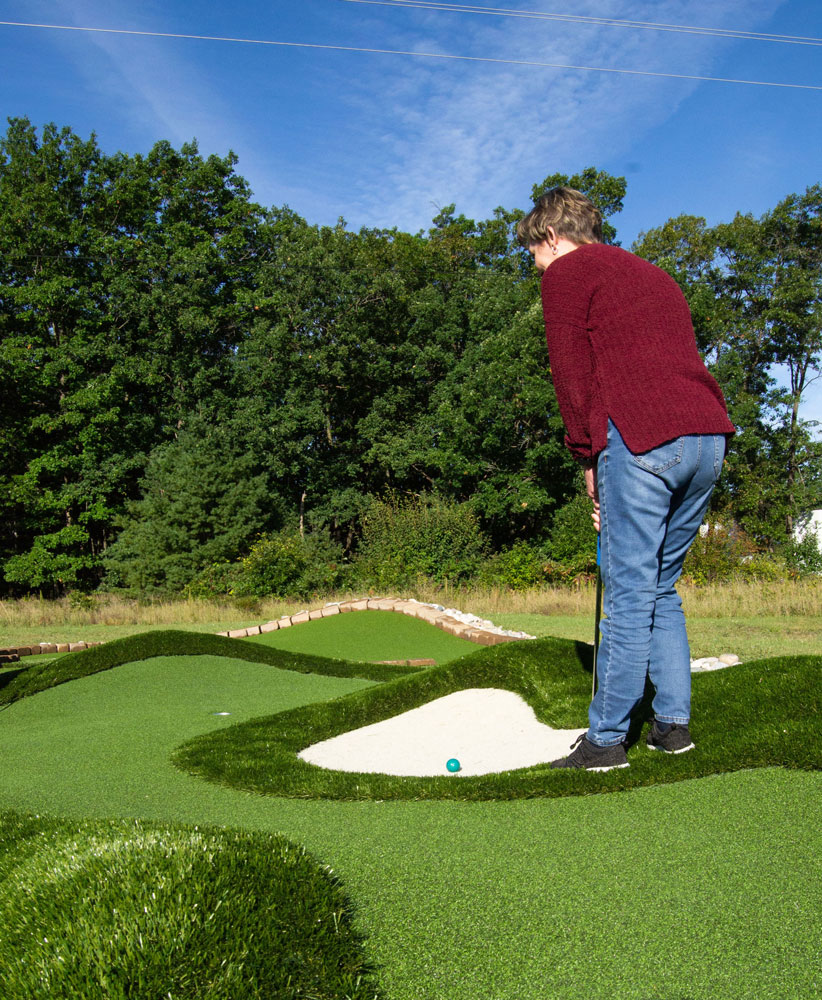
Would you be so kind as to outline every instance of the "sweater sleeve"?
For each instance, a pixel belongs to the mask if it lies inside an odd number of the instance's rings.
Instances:
[[[587,464],[593,457],[590,418],[593,397],[596,393],[596,375],[595,362],[587,327],[587,317],[590,300],[590,291],[576,283],[561,288],[556,281],[547,280],[549,272],[545,271],[542,283],[542,298],[547,342],[553,382],[561,415],[566,429],[565,444],[577,460]]]

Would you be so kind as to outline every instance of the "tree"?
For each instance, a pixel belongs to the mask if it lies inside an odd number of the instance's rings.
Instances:
[[[89,220],[89,181],[102,159],[93,137],[84,142],[66,130],[47,125],[40,140],[26,119],[11,120],[7,134],[0,142],[0,365],[4,379],[2,437],[3,488],[0,500],[4,556],[14,554],[4,567],[8,581],[36,587],[81,584],[88,581],[95,554],[93,537],[96,518],[107,516],[106,465],[88,458],[84,445],[105,434],[112,422],[111,405],[91,348],[104,311],[94,292],[93,237]],[[77,480],[94,478],[96,488],[77,491]]]
[[[746,531],[768,545],[790,537],[795,517],[810,507],[818,493],[820,448],[798,415],[799,403],[808,385],[819,376],[822,351],[820,292],[822,285],[822,190],[818,185],[801,195],[791,195],[759,219],[739,214],[730,222],[708,229],[703,219],[683,216],[641,236],[632,249],[666,269],[681,284],[692,310],[698,342],[728,401],[730,416],[738,429],[728,461],[729,473],[714,496],[716,505],[730,505]],[[789,389],[779,389],[773,372],[778,364],[789,374]]]
[[[241,429],[193,418],[181,430],[176,439],[157,446],[150,455],[141,484],[141,499],[130,503],[118,537],[104,554],[108,584],[141,591],[179,592],[201,571],[212,564],[235,560],[250,550],[258,534],[276,519],[276,511],[272,511],[266,476],[254,455],[246,448]]]
[[[100,581],[102,555],[115,534],[113,524],[127,499],[136,497],[137,483],[151,448],[178,433],[186,414],[220,399],[240,332],[236,288],[253,262],[256,214],[243,181],[234,174],[234,157],[201,159],[194,144],[177,151],[161,142],[145,157],[103,156],[93,136],[84,142],[67,130],[46,125],[41,138],[26,119],[15,119],[0,143],[0,367],[7,383],[16,387],[4,404],[2,450],[7,477],[0,492],[3,570],[7,583],[58,591],[69,586],[90,587]]]
[[[768,303],[768,313],[774,345],[774,361],[787,371],[789,379],[788,391],[776,395],[775,402],[782,413],[781,428],[787,437],[785,461],[788,508],[786,516],[786,534],[792,538],[796,515],[808,511],[814,495],[818,501],[819,462],[822,455],[822,449],[813,446],[807,428],[799,418],[799,406],[806,390],[822,373],[822,186],[817,185],[807,189],[804,195],[790,195],[762,219],[763,238],[772,262],[772,290]],[[805,475],[808,458],[817,472]]]

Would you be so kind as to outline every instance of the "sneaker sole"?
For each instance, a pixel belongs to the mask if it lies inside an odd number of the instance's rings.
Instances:
[[[597,767],[582,768],[585,770],[592,772],[603,773],[615,769],[623,769],[629,767],[631,763],[627,762],[626,763]]]
[[[695,748],[695,744],[692,743],[685,747],[674,750],[669,750],[659,745],[648,743],[647,745],[650,750],[659,751],[669,754],[679,754],[687,752]]]

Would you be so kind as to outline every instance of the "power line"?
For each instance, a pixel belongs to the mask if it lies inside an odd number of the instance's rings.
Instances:
[[[354,52],[381,55],[396,55],[420,58],[518,66],[522,67],[557,69],[685,80],[700,82],[710,82],[815,91],[822,91],[822,85],[814,85],[672,73],[534,61],[426,52],[300,42],[289,42],[276,40],[149,31],[54,24],[0,21],[0,26],[7,26],[131,36],[246,44],[331,51]]]
[[[815,46],[822,46],[822,38],[705,27],[566,14],[447,3],[436,0],[342,0],[344,2],[455,13],[485,14],[484,15],[570,22],[613,27],[621,27],[713,36],[741,40],[765,41]]]

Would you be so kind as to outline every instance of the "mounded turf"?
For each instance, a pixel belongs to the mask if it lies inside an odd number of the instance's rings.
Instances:
[[[362,678],[384,681],[415,672],[421,668],[352,662],[304,653],[281,651],[240,639],[229,639],[222,636],[176,630],[164,630],[139,634],[66,655],[58,659],[8,672],[4,677],[0,676],[0,705],[10,703],[61,684],[129,663],[161,656],[188,655],[209,655],[271,665],[284,670],[329,676]]]
[[[249,791],[275,795],[360,799],[506,799],[537,796],[554,797],[614,791],[756,767],[777,766],[812,769],[819,767],[821,744],[819,657],[775,658],[694,676],[692,688],[694,752],[675,756],[649,751],[641,739],[630,752],[631,767],[602,774],[551,769],[546,765],[478,777],[414,778],[327,770],[301,761],[296,754],[308,745],[386,719],[453,692],[469,688],[499,687],[519,693],[545,724],[564,729],[585,727],[590,688],[590,647],[569,641],[546,639],[486,648],[453,664],[435,668],[328,703],[303,706],[286,713],[254,720],[194,739],[175,752],[174,761],[193,774]],[[649,711],[646,703],[639,711],[632,737],[635,741]]]
[[[331,698],[345,704],[356,691],[387,691],[405,682],[375,687],[369,680],[294,673],[222,655],[156,657],[96,673],[19,701],[0,713],[0,806],[77,816],[121,816],[282,832],[334,868],[356,905],[355,926],[390,1000],[589,1000],[604,995],[620,1000],[735,1000],[750,996],[776,1000],[820,994],[818,951],[822,844],[820,774],[774,767],[634,790],[630,794],[486,802],[408,801],[340,801],[255,795],[194,778],[169,765],[169,754],[179,742],[263,713],[278,715]],[[767,717],[789,746],[806,726],[801,715],[792,735],[794,699],[769,703]],[[712,695],[727,700],[698,712],[743,709],[733,685]],[[748,676],[744,689],[774,681],[766,669]],[[695,695],[709,677],[733,677],[742,667],[694,678]],[[816,675],[811,674],[806,709],[816,710]],[[576,657],[584,690],[591,684],[583,655]],[[807,741],[818,768],[819,734],[811,731]],[[810,676],[800,670],[794,679],[802,686]],[[211,715],[220,709],[233,710],[230,718]],[[226,640],[233,651],[250,643]],[[101,960],[110,965],[116,952],[106,951]],[[471,666],[472,656],[448,669]],[[658,754],[660,766],[678,762]],[[602,923],[591,920],[594,905]]]
[[[359,937],[352,931],[350,905],[337,879],[299,847],[274,834],[118,821],[83,821],[78,823],[0,812],[0,995],[6,1000],[26,1000],[38,996],[108,1000],[132,997],[172,997],[176,1000],[256,1000],[349,997],[353,1000],[374,1000],[377,988],[364,960]]]
[[[395,612],[368,610],[342,613],[268,633],[250,637],[247,641],[291,652],[360,661],[434,659],[439,666],[477,650],[476,644],[449,634],[421,620]]]

